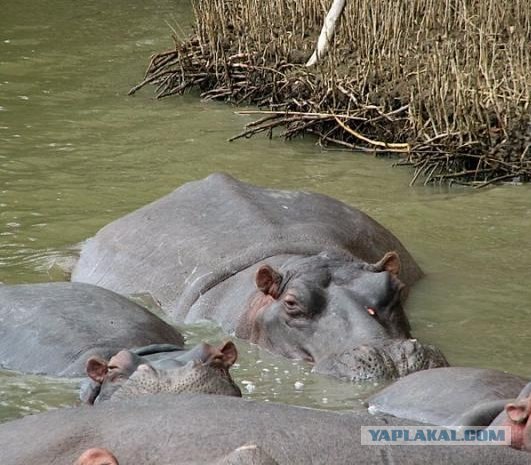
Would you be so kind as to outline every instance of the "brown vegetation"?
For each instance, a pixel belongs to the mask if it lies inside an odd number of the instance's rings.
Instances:
[[[531,173],[531,0],[409,0],[349,0],[330,51],[316,67],[307,68],[304,64],[312,52],[330,1],[313,0],[194,0],[196,22],[193,35],[181,40],[174,37],[175,48],[152,57],[144,81],[132,89],[131,94],[148,83],[156,85],[158,98],[181,93],[198,87],[202,98],[254,104],[264,110],[237,138],[263,132],[270,133],[280,126],[286,139],[307,133],[314,134],[322,145],[339,145],[357,151],[399,153],[400,163],[414,166],[413,180],[462,182],[480,186],[503,180],[529,181]]]

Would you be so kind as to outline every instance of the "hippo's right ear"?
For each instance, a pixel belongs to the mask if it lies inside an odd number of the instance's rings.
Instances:
[[[219,349],[222,355],[222,359],[223,363],[226,368],[230,368],[236,361],[238,356],[237,348],[233,342],[229,340],[224,343]]]
[[[89,377],[93,380],[99,383],[103,383],[105,376],[108,371],[108,362],[101,358],[97,356],[93,356],[88,359],[86,363],[86,372]]]
[[[263,265],[256,271],[255,281],[257,288],[262,292],[267,295],[271,295],[275,299],[279,297],[279,293],[280,287],[282,280],[282,275],[275,270],[269,265]]]

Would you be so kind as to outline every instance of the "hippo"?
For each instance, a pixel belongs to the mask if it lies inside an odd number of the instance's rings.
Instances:
[[[468,446],[432,445],[428,447],[377,445],[361,445],[361,426],[410,426],[412,421],[370,414],[364,411],[337,413],[225,396],[156,394],[117,402],[103,402],[97,405],[55,410],[0,424],[0,449],[2,453],[2,465],[71,465],[88,449],[106,449],[123,465],[161,465],[219,464],[239,450],[257,448],[267,454],[264,458],[273,460],[278,465],[320,464],[409,465],[415,464],[490,465],[508,464],[521,465],[531,463],[531,454],[503,446]],[[232,463],[264,465],[268,462],[241,461]]]
[[[414,421],[447,426],[489,426],[509,402],[517,397],[529,395],[529,380],[518,376],[491,369],[460,367],[446,367],[427,370],[410,374],[371,396],[368,400],[369,411],[388,414]]]
[[[213,174],[206,179],[186,184],[164,197],[107,225],[85,243],[72,274],[72,281],[92,283],[125,295],[133,293],[148,293],[159,302],[164,312],[177,324],[209,320],[217,323],[229,334],[251,341],[285,357],[306,360],[331,375],[354,380],[359,380],[358,367],[365,362],[372,367],[361,377],[385,375],[390,378],[398,373],[396,356],[407,352],[409,360],[402,374],[419,369],[446,365],[443,355],[434,347],[408,341],[411,337],[409,322],[403,309],[408,287],[422,276],[421,269],[396,237],[364,213],[327,196],[313,193],[282,191],[253,186],[223,174]],[[361,346],[374,347],[379,357],[371,357],[367,350],[351,351]],[[338,359],[355,361],[353,365],[333,362]],[[400,344],[408,344],[402,351]]]
[[[26,373],[66,377],[80,377],[85,375],[85,363],[92,356],[109,357],[124,348],[132,348],[155,344],[167,344],[174,349],[183,348],[184,338],[176,329],[139,305],[107,289],[84,283],[57,282],[53,283],[13,285],[0,285],[0,367]]]
[[[189,351],[183,352],[169,352],[160,357],[161,353],[151,362],[148,357],[142,357],[129,350],[123,350],[106,360],[98,356],[93,356],[86,362],[86,370],[90,381],[81,384],[80,399],[88,405],[108,400],[125,399],[141,395],[169,392],[177,394],[185,392],[241,396],[241,391],[231,378],[229,370],[237,358],[237,349],[230,340],[217,347],[203,342]]]

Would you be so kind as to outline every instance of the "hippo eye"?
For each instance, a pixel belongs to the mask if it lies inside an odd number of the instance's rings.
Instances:
[[[286,309],[286,311],[292,315],[296,314],[301,313],[301,308],[300,310],[299,304],[297,300],[293,295],[289,294],[284,298],[284,305]]]
[[[297,305],[297,301],[291,296],[287,296],[284,300],[286,307],[291,308],[295,308]]]

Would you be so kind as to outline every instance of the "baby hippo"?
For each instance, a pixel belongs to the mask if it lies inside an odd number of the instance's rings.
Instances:
[[[127,350],[122,350],[107,361],[99,357],[91,357],[86,363],[86,371],[90,381],[82,384],[80,398],[84,403],[93,404],[108,400],[126,399],[146,394],[167,393],[196,393],[228,395],[241,397],[241,391],[231,378],[229,370],[237,358],[237,349],[230,340],[216,347],[203,342],[188,352],[181,353],[177,356],[163,355],[158,359],[150,360]]]

